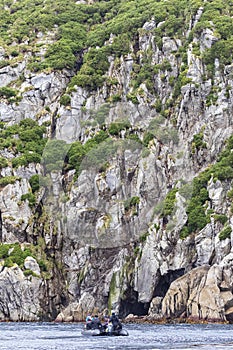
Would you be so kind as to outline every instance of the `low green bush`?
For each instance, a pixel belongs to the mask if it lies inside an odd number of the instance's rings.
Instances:
[[[3,187],[9,184],[13,184],[17,181],[19,181],[22,179],[18,176],[6,176],[2,178],[0,178],[0,187]]]
[[[181,229],[180,234],[180,239],[184,239],[188,237],[190,234],[189,230],[187,226],[185,226]]]
[[[2,169],[8,166],[8,162],[6,158],[0,157],[0,169]]]
[[[29,269],[27,269],[23,271],[24,276],[26,277],[30,276],[37,277],[38,279],[39,275],[36,274],[36,273]]]
[[[26,119],[22,120],[19,124],[15,124],[11,126],[5,126],[4,124],[0,130],[0,149],[8,148],[7,149],[16,156],[12,160],[12,166],[16,168],[20,166],[26,166],[30,163],[40,163],[42,154],[47,140],[45,136],[46,132],[46,127],[43,125],[39,126],[37,122],[29,118]],[[3,164],[7,164],[4,161]]]
[[[109,134],[115,136],[119,135],[122,130],[126,130],[130,128],[130,122],[127,120],[121,120],[123,121],[114,122],[109,125],[108,130]]]
[[[60,100],[60,104],[65,106],[69,106],[71,102],[71,97],[69,95],[65,94],[61,96]]]
[[[45,57],[45,64],[50,67],[56,70],[69,69],[73,69],[75,65],[76,61],[76,58],[73,52],[71,47],[72,43],[71,44],[65,40],[61,40],[52,44],[48,49]]]
[[[165,198],[163,202],[163,207],[162,211],[161,216],[168,216],[172,214],[174,209],[175,209],[176,198],[176,194],[178,191],[178,189],[176,188],[174,188],[170,191],[169,191]]]
[[[0,60],[0,69],[5,67],[9,65],[9,61],[7,60]]]
[[[201,133],[196,134],[193,136],[192,145],[192,153],[196,152],[195,151],[195,150],[199,150],[205,148],[207,148],[207,146],[205,142],[203,140],[204,135],[203,132],[199,132]]]
[[[140,198],[137,196],[133,196],[135,197],[132,197],[124,201],[124,207],[125,211],[127,211],[134,207],[140,203]]]
[[[230,226],[226,226],[219,234],[219,240],[224,240],[231,237],[231,234],[232,230]]]
[[[38,154],[34,152],[30,153],[31,152],[25,152],[24,155],[17,157],[12,159],[12,164],[13,168],[16,168],[20,166],[26,166],[31,163],[40,163],[41,161],[41,155]]]
[[[150,142],[151,141],[156,137],[150,132],[145,132],[143,136],[143,144],[146,148],[149,144]]]
[[[30,192],[29,193],[23,194],[21,197],[21,201],[24,201],[28,200],[30,208],[31,207],[33,207],[36,203],[36,198],[34,194]]]
[[[30,185],[32,190],[32,194],[33,193],[39,190],[40,186],[40,182],[39,175],[37,174],[33,175],[32,175],[29,180]]]
[[[0,246],[0,259],[4,259],[4,266],[9,267],[13,266],[13,264],[17,264],[19,267],[23,268],[25,258],[28,256],[32,256],[32,252],[30,248],[25,248],[23,251],[18,243],[10,244],[5,244],[1,243]]]
[[[101,48],[92,48],[84,55],[83,64],[77,75],[72,78],[69,86],[72,87],[75,85],[80,86],[89,90],[95,90],[99,87],[101,87],[106,78],[105,74],[109,67],[109,63],[107,55],[107,47]]]
[[[215,221],[220,222],[223,226],[227,221],[228,219],[226,215],[222,214],[214,214],[213,217]]]
[[[15,97],[17,94],[17,92],[13,89],[9,87],[1,87],[0,90],[0,97],[4,97],[4,98],[8,99],[12,97]]]
[[[65,141],[53,139],[54,140],[50,140],[47,142],[43,152],[42,159],[41,161],[43,165],[46,172],[57,171],[62,171],[67,154],[70,147]]]

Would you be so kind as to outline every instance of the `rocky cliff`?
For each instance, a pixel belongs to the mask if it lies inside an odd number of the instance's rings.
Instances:
[[[7,27],[16,16],[31,10],[17,3],[0,1],[4,14],[5,31],[0,52],[0,176],[0,234],[1,278],[0,320],[48,320],[73,321],[82,320],[88,312],[106,312],[115,309],[123,318],[129,314],[148,315],[152,318],[188,318],[196,320],[231,321],[233,316],[232,245],[232,187],[233,172],[232,149],[233,72],[232,59],[232,6],[230,1],[174,1],[158,2],[140,0],[137,6],[131,2],[89,1],[67,2],[67,7],[52,1],[48,10],[56,12],[56,19],[47,18],[39,0],[35,5],[41,24],[29,20],[23,28],[18,16],[19,26]]]

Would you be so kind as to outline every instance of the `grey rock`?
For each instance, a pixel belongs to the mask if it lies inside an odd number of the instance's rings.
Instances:
[[[219,234],[224,226],[213,218],[203,229],[182,240],[179,235],[188,218],[186,211],[192,192],[192,179],[215,161],[227,138],[232,135],[232,92],[228,90],[232,84],[232,65],[226,66],[223,74],[218,60],[215,61],[215,73],[213,79],[202,80],[206,70],[202,59],[194,54],[193,45],[199,43],[201,52],[210,47],[217,41],[213,30],[205,29],[200,36],[191,42],[187,51],[188,63],[187,77],[192,80],[181,87],[181,93],[172,109],[166,107],[173,94],[172,82],[177,80],[182,67],[177,52],[182,45],[181,40],[162,37],[162,50],[156,45],[153,30],[157,24],[153,19],[145,23],[138,41],[138,50],[116,60],[113,56],[108,57],[110,66],[106,76],[117,83],[110,86],[106,83],[96,91],[89,92],[77,85],[71,95],[71,105],[65,107],[60,104],[60,98],[74,72],[69,71],[33,74],[26,68],[28,57],[16,67],[7,66],[0,70],[2,87],[14,82],[24,73],[25,80],[19,89],[22,99],[17,103],[9,103],[3,100],[0,104],[0,119],[10,125],[28,117],[40,122],[51,121],[55,138],[71,143],[78,140],[85,142],[93,137],[101,128],[100,116],[107,128],[113,121],[128,120],[132,126],[128,132],[134,132],[142,141],[147,131],[155,135],[146,148],[139,141],[124,149],[122,142],[128,135],[124,130],[115,139],[119,147],[108,157],[101,157],[107,166],[100,169],[97,158],[94,162],[91,151],[81,165],[79,178],[74,179],[74,170],[64,175],[60,172],[50,174],[51,185],[49,189],[41,189],[37,194],[37,206],[32,209],[27,201],[21,201],[21,196],[31,191],[28,181],[32,175],[44,173],[42,167],[34,164],[13,169],[9,166],[1,170],[1,176],[17,175],[23,178],[20,182],[0,188],[0,228],[2,241],[8,243],[29,241],[37,244],[40,234],[52,259],[56,259],[61,270],[54,264],[51,280],[30,276],[26,278],[19,267],[5,268],[1,263],[0,270],[1,287],[0,308],[0,320],[38,320],[40,314],[62,321],[82,321],[87,312],[104,312],[107,306],[118,311],[125,308],[125,313],[132,313],[127,304],[150,303],[149,316],[157,318],[164,317],[188,317],[196,319],[232,320],[233,316],[232,300],[232,238],[220,241]],[[209,198],[206,208],[227,215],[229,225],[233,228],[231,205],[226,193],[231,189],[231,182],[211,179],[207,187]],[[153,85],[150,89],[144,81],[136,91],[132,87],[132,73],[135,63],[142,64],[143,53],[150,48],[152,66],[169,61],[172,69],[158,70],[151,78]],[[177,192],[173,213],[166,215],[156,210],[172,187],[181,188],[183,183],[189,184],[189,192],[184,195]],[[206,148],[192,150],[193,136],[202,132]],[[52,43],[57,29],[47,35],[37,33],[38,43]],[[38,263],[29,256],[25,261],[25,267],[40,275]],[[199,21],[204,8],[200,8],[190,21],[186,37]],[[206,104],[206,100],[212,90],[213,83],[220,88],[216,92],[216,103]],[[156,107],[159,101],[162,105],[162,111],[168,113],[167,117],[161,119]],[[11,160],[16,154],[1,149],[1,156]],[[116,103],[108,102],[120,92],[122,99]],[[134,93],[138,103],[129,102],[129,95]],[[129,207],[130,200],[138,197],[138,203]],[[45,52],[43,47],[37,55],[42,58]],[[0,58],[5,57],[3,48],[0,52]],[[163,26],[165,22],[160,22],[157,27]],[[115,36],[110,35],[109,44]],[[101,146],[109,147],[107,142]],[[161,285],[166,285],[163,291]]]
[[[29,256],[25,258],[24,265],[25,269],[31,270],[33,272],[37,275],[40,276],[40,268],[37,262],[33,257]]]
[[[41,279],[31,276],[26,278],[21,269],[17,266],[10,268],[4,268],[0,274],[0,289],[1,293],[0,302],[0,319],[6,321],[4,320],[15,321],[38,321],[40,316],[41,310],[39,297],[40,293],[39,288],[40,290]]]

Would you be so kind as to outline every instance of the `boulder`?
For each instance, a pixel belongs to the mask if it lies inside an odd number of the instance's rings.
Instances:
[[[37,262],[33,257],[29,256],[25,258],[24,265],[25,269],[31,270],[33,272],[37,275],[40,276],[40,268]]]

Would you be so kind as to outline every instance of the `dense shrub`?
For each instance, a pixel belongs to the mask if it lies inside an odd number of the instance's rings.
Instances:
[[[7,60],[0,60],[0,69],[5,67],[9,65],[9,61]]]
[[[37,174],[34,175],[33,174],[29,180],[30,185],[33,193],[39,190],[40,186],[39,179],[39,175]]]
[[[109,113],[110,109],[110,104],[108,103],[106,103],[102,105],[97,111],[93,111],[91,114],[95,121],[101,126],[103,126],[105,124],[105,120]]]
[[[26,166],[31,163],[40,163],[41,161],[41,155],[34,152],[25,152],[24,155],[17,157],[12,159],[12,165],[15,169],[16,168],[20,166]]]
[[[145,134],[143,136],[143,145],[147,147],[149,145],[150,141],[151,141],[153,140],[155,136],[150,132],[145,132]]]
[[[222,240],[227,239],[225,238],[230,238],[231,236],[231,234],[232,230],[230,226],[226,226],[219,234],[219,239]]]
[[[171,215],[173,211],[175,208],[176,198],[176,194],[178,190],[179,189],[175,188],[168,192],[168,194],[166,196],[164,201],[163,202],[163,207],[161,215],[163,216],[167,216]]]
[[[26,166],[30,163],[40,163],[42,154],[47,140],[45,139],[46,127],[44,126],[39,126],[37,122],[29,118],[22,120],[19,124],[15,124],[11,126],[5,127],[5,124],[0,130],[0,148],[2,149],[6,148],[16,156],[11,160],[13,167]],[[2,163],[6,165],[6,162]]]
[[[29,204],[30,207],[34,206],[36,202],[36,198],[34,194],[30,192],[29,193],[23,194],[21,197],[21,201],[25,201],[28,200]]]
[[[14,264],[16,264],[20,267],[22,268],[23,267],[24,261],[27,256],[32,256],[32,252],[30,248],[24,248],[26,249],[22,250],[19,244],[18,243],[12,244],[5,244],[1,243],[0,246],[0,259],[6,259],[3,261],[5,261],[4,265],[8,267],[10,267]]]
[[[70,169],[75,169],[77,172],[79,169],[79,167],[82,161],[86,154],[86,152],[81,142],[76,141],[76,142],[73,143],[70,148],[67,155],[68,157],[68,164],[67,168]]]
[[[214,214],[213,216],[215,221],[220,222],[223,226],[227,221],[228,220],[226,215],[222,214]]]
[[[199,132],[201,133],[196,134],[193,136],[192,145],[192,152],[194,153],[195,150],[199,150],[203,148],[206,148],[207,146],[205,142],[203,140],[204,135],[203,132]]]
[[[107,51],[106,46],[102,48],[92,48],[84,55],[83,64],[80,70],[75,77],[72,78],[70,86],[74,86],[75,85],[79,86],[84,87],[90,90],[94,90],[101,86],[105,80],[105,76],[104,75],[109,68],[109,64],[107,56]]]
[[[20,177],[16,176],[6,176],[2,178],[0,178],[0,187],[3,187],[9,184],[13,184],[17,181],[20,181],[21,179]]]
[[[7,98],[7,99],[11,97],[15,97],[17,94],[17,92],[13,89],[9,87],[1,87],[0,90],[0,97],[2,97]]]
[[[64,141],[62,140],[57,140],[53,139],[55,140],[50,140],[46,143],[46,147],[44,149],[42,157],[42,163],[46,171],[47,172],[56,171],[60,171],[63,169],[65,157],[67,156],[67,153],[70,146]]]
[[[130,122],[127,120],[121,120],[123,121],[115,122],[111,123],[108,129],[110,135],[119,135],[122,130],[126,130],[130,128]]]
[[[7,162],[6,158],[0,157],[0,171],[3,167],[4,168],[8,166],[8,160]]]
[[[104,161],[104,158],[100,158],[102,157],[100,150],[97,146],[102,143],[106,140],[108,139],[108,135],[105,131],[101,130],[91,139],[90,139],[83,145],[79,142],[78,141],[73,143],[70,148],[67,154],[68,163],[67,168],[70,169],[76,169],[77,174],[79,171],[80,166],[86,155],[89,153],[89,158],[88,159],[84,166],[89,166],[91,162],[91,158],[93,157],[93,165],[100,162]],[[90,153],[89,152],[94,149],[96,153],[100,152],[98,156],[93,154],[94,153]],[[106,144],[104,144],[104,148],[107,148]]]
[[[183,238],[192,232],[196,232],[204,228],[207,223],[210,222],[210,218],[206,212],[205,205],[206,201],[209,201],[209,197],[207,189],[208,182],[212,177],[214,180],[218,179],[221,181],[229,180],[233,179],[233,156],[232,152],[233,148],[233,135],[228,140],[225,148],[221,153],[216,163],[208,168],[197,177],[193,179],[192,188],[192,196],[188,203],[186,211],[188,215],[188,219],[186,224],[182,230],[181,235]],[[215,214],[213,218],[223,224],[227,221],[225,215]],[[231,198],[232,194],[230,190],[228,193],[228,198]],[[202,137],[200,141],[202,143]]]
[[[69,95],[65,94],[61,96],[60,100],[60,104],[66,106],[70,105],[71,99],[71,97]]]
[[[56,42],[49,47],[45,57],[46,57],[45,62],[48,66],[56,70],[60,70],[66,68],[66,69],[70,69],[74,68],[76,60],[76,58],[69,44],[69,43],[64,40],[59,40],[61,41]]]

